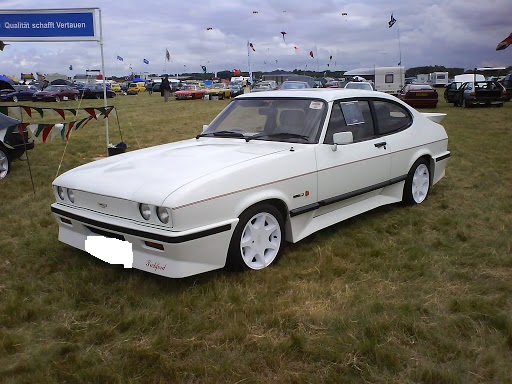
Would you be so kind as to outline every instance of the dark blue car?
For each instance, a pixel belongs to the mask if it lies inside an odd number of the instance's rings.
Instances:
[[[35,87],[30,85],[11,85],[12,89],[2,89],[0,92],[0,101],[10,101],[14,102],[32,100],[32,95],[39,90]]]

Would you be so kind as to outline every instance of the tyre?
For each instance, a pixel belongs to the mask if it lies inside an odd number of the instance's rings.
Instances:
[[[231,240],[228,251],[226,266],[229,270],[237,271],[252,270],[259,270],[269,266],[272,262],[276,261],[283,246],[284,234],[284,220],[282,215],[277,208],[270,204],[262,203],[251,207],[243,212],[236,227]]]
[[[95,96],[96,99],[101,99],[102,97],[103,96],[99,93],[98,92]]]
[[[18,102],[18,97],[17,96],[13,96],[13,102]]]
[[[3,148],[0,148],[0,179],[2,179],[6,177],[10,170],[10,159],[7,155]]]
[[[411,168],[407,176],[403,192],[403,202],[410,205],[420,204],[427,198],[431,185],[431,181],[429,165],[427,159],[418,159]]]
[[[74,98],[75,101],[78,101],[79,99],[79,95],[75,95]]]
[[[218,98],[219,100],[223,100],[224,98],[224,93],[220,93],[218,96]]]
[[[60,97],[59,96],[55,96],[55,100],[56,102],[60,102]]]

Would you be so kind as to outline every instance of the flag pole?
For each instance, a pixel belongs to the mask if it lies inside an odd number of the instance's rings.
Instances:
[[[249,79],[252,85],[253,81],[253,79],[251,65],[251,61],[250,50],[251,50],[250,46],[250,42],[248,40],[247,43],[247,49],[248,61],[248,65]]]

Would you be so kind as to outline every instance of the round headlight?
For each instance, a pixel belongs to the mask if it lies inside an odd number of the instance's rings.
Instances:
[[[69,199],[73,204],[75,201],[74,191],[71,189],[67,189],[67,195]]]
[[[142,203],[140,204],[139,205],[139,210],[141,215],[145,220],[149,220],[149,219],[151,215],[151,210],[149,205],[147,204]]]
[[[57,189],[57,193],[60,199],[63,200],[64,200],[65,195],[64,193],[64,189],[60,186],[58,186]]]
[[[170,221],[169,220],[170,217],[168,208],[162,207],[158,207],[156,213],[157,211],[157,216],[160,221],[164,224],[166,224]]]

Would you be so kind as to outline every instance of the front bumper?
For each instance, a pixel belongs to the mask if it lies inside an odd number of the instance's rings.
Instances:
[[[67,206],[59,203],[53,203],[51,209],[59,225],[59,240],[76,248],[86,251],[86,240],[99,236],[106,238],[113,238],[130,243],[133,256],[133,267],[145,271],[172,278],[181,278],[221,268],[225,265],[228,247],[238,219],[205,227],[179,232],[167,230],[154,226],[137,223],[129,220],[74,207]]]

